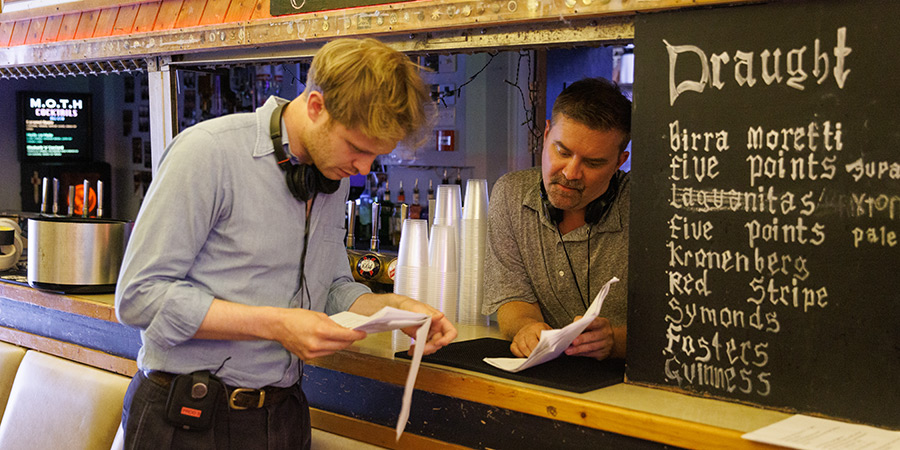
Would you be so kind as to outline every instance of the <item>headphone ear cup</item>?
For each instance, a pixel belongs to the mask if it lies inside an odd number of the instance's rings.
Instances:
[[[326,194],[334,193],[340,186],[341,180],[331,180],[326,177],[314,166],[310,166],[309,171],[313,173],[313,178],[315,181],[315,188],[316,192],[320,192]]]
[[[585,210],[585,222],[589,224],[595,224],[599,222],[611,207],[617,196],[619,182],[617,173],[611,179],[606,192],[590,203]]]
[[[306,202],[310,198],[310,194],[306,171],[306,165],[290,166],[285,172],[285,180],[290,192],[297,200]]]
[[[340,186],[340,180],[332,180],[325,177],[315,166],[303,164],[304,165],[292,165],[285,170],[285,175],[286,183],[292,195],[300,201],[307,201],[313,196],[318,193],[330,194],[335,192]]]

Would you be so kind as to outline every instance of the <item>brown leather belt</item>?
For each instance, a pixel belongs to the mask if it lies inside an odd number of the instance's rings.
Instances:
[[[228,399],[228,404],[230,408],[235,410],[256,409],[271,405],[279,404],[291,395],[296,386],[288,387],[275,387],[269,386],[257,389],[234,387],[225,385]],[[162,387],[168,388],[176,376],[175,374],[159,371],[149,371],[145,373],[149,380]]]

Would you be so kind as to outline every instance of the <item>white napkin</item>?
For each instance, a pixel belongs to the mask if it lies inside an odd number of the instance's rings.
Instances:
[[[344,327],[371,333],[394,330],[418,325],[415,338],[416,345],[404,389],[401,411],[397,420],[395,440],[399,440],[404,430],[410,413],[411,399],[417,374],[423,354],[432,318],[426,314],[410,312],[390,307],[385,307],[371,316],[365,316],[347,311],[330,316],[332,320]]]
[[[582,318],[560,329],[546,330],[541,331],[539,342],[528,358],[509,358],[499,357],[482,359],[487,363],[506,371],[515,373],[554,359],[564,352],[570,345],[594,319],[599,316],[603,301],[608,293],[611,284],[620,280],[614,276],[603,286]]]

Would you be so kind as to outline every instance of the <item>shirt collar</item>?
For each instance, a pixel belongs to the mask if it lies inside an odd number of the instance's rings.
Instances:
[[[255,111],[257,127],[257,133],[256,144],[253,153],[253,157],[260,157],[267,156],[273,153],[274,151],[270,134],[270,129],[269,125],[273,111],[279,104],[288,103],[288,100],[274,96],[270,96],[266,102]],[[283,134],[282,139],[285,143],[287,136]],[[282,134],[285,131],[282,125]]]
[[[299,164],[299,160],[290,150],[289,140],[288,135],[287,128],[284,120],[282,117],[281,124],[281,133],[282,141],[285,153],[289,158],[291,163],[295,165]]]

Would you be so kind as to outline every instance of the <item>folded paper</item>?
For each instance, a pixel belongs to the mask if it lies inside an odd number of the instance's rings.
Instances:
[[[599,316],[603,301],[608,293],[611,284],[620,280],[614,276],[603,286],[582,318],[577,320],[563,328],[551,330],[542,330],[538,344],[527,358],[484,358],[485,362],[503,370],[515,373],[554,359],[564,352],[571,344],[595,318]]]
[[[330,316],[333,321],[344,327],[371,333],[375,333],[410,327],[417,327],[415,342],[421,344],[415,346],[411,363],[404,389],[401,410],[397,422],[395,439],[399,440],[405,428],[410,412],[411,400],[417,374],[421,361],[431,322],[431,317],[426,314],[410,312],[390,307],[385,307],[369,317],[347,311]]]

